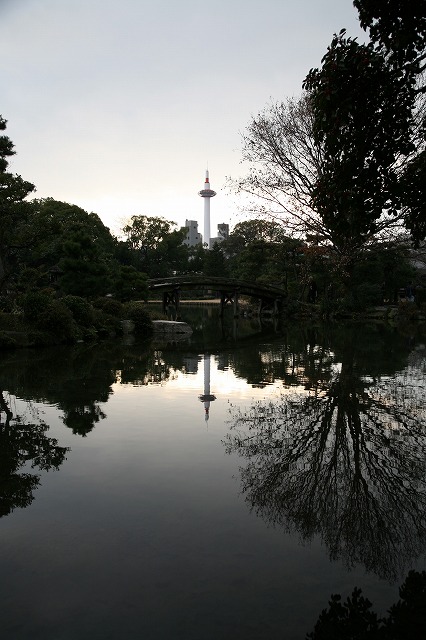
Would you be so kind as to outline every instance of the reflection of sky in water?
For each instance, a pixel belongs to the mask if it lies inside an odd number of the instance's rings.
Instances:
[[[113,395],[104,409],[110,417],[111,403],[120,405],[123,419],[131,421],[135,414],[139,414],[144,423],[149,422],[161,424],[166,421],[173,431],[171,437],[175,436],[175,429],[185,429],[198,428],[205,423],[205,414],[204,403],[199,400],[204,391],[204,377],[202,364],[196,375],[173,372],[172,378],[161,384],[155,383],[141,387],[113,385]],[[209,418],[209,424],[210,428],[214,427],[220,433],[224,433],[225,423],[228,419],[230,405],[236,403],[240,406],[249,406],[251,402],[265,397],[264,389],[256,389],[237,379],[231,371],[218,371],[212,361],[211,371],[210,392],[216,399],[210,403]],[[278,391],[268,387],[268,396],[275,397]]]
[[[231,368],[219,369],[218,360],[211,354],[210,359],[210,392],[216,396],[216,404],[222,402],[241,400],[247,401],[264,399],[266,397],[276,397],[277,393],[284,388],[281,380],[276,380],[272,383],[261,388],[249,384],[244,380],[237,377]],[[188,406],[188,396],[193,397],[196,406],[198,395],[203,393],[204,387],[204,364],[203,359],[197,359],[198,369],[189,373],[171,368],[169,378],[161,382],[146,380],[149,388],[159,386],[165,390],[161,397],[163,402],[173,404],[177,407]],[[113,392],[117,393],[119,389],[124,393],[130,395],[138,395],[139,387],[132,384],[122,385],[118,382],[112,386]]]
[[[2,600],[0,628],[5,636],[17,640],[38,637],[48,640],[124,638],[206,640],[231,637],[300,640],[311,628],[332,592],[349,593],[357,584],[382,612],[397,598],[397,586],[368,573],[360,563],[349,572],[338,557],[330,563],[328,546],[315,534],[304,544],[296,527],[274,526],[251,510],[241,489],[240,474],[245,461],[237,455],[226,455],[224,444],[235,408],[247,413],[252,405],[271,402],[273,407],[296,394],[302,399],[314,395],[300,383],[286,388],[280,378],[261,388],[238,377],[230,366],[223,367],[218,356],[210,356],[210,392],[217,398],[210,404],[210,419],[206,428],[203,403],[198,397],[205,391],[203,356],[187,361],[181,369],[170,367],[169,378],[142,385],[113,383],[108,401],[98,403],[104,416],[85,437],[74,435],[62,420],[63,410],[50,403],[15,401],[13,413],[39,415],[50,427],[48,435],[70,450],[58,471],[40,472],[41,481],[31,505],[0,519],[1,544],[0,563],[3,578],[0,594]],[[391,381],[396,387],[413,380],[421,381],[409,367],[384,382],[387,390]],[[304,470],[316,451],[311,447],[305,459],[294,460],[294,468]],[[168,356],[157,353],[156,366],[165,367]],[[332,378],[342,372],[340,363],[331,365]],[[425,567],[424,554],[415,566]],[[291,424],[286,424],[287,434],[291,436]],[[326,444],[334,445],[330,434]],[[367,450],[374,448],[369,440]]]

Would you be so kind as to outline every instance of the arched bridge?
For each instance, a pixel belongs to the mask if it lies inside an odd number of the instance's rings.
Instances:
[[[287,294],[283,288],[273,285],[269,285],[222,277],[215,277],[200,275],[183,275],[166,278],[150,279],[147,283],[150,291],[162,293],[164,311],[170,305],[174,306],[178,313],[181,291],[198,289],[213,290],[220,294],[221,314],[226,304],[234,304],[234,315],[238,315],[238,302],[240,294],[259,300],[259,312],[270,311],[276,314]]]

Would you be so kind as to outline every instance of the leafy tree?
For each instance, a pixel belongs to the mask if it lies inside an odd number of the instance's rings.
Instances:
[[[415,278],[414,269],[410,262],[407,248],[400,244],[382,245],[377,244],[368,251],[364,252],[363,256],[355,266],[352,273],[352,284],[351,289],[345,301],[345,307],[359,310],[377,304],[382,304],[384,300],[395,303],[398,299],[399,289]]]
[[[399,179],[399,186],[393,179],[393,196],[401,217],[417,244],[426,237],[426,203],[424,187],[425,121],[425,87],[422,74],[426,67],[426,1],[408,0],[402,3],[398,0],[354,0],[354,5],[358,10],[361,27],[369,32],[370,40],[369,48],[384,61],[389,81],[384,85],[387,92],[394,84],[395,90],[393,135],[399,148],[398,163],[390,168]],[[389,114],[389,130],[383,120],[386,110],[378,110],[379,124],[382,128],[383,141],[386,146],[392,134],[392,113]],[[404,139],[411,138],[412,148],[410,154],[399,146]],[[347,76],[346,70],[342,67],[334,76],[343,74]],[[338,104],[334,116],[342,118]],[[330,100],[329,96],[325,95],[324,107]],[[397,199],[397,186],[401,198]],[[323,116],[326,109],[320,108]],[[387,129],[390,133],[386,137]]]
[[[384,619],[384,637],[390,640],[397,640],[405,636],[414,639],[426,637],[426,571],[418,572],[411,569],[399,590],[400,600],[389,608],[389,616]]]
[[[229,268],[232,274],[238,279],[279,283],[289,285],[289,278],[293,282],[295,274],[294,270],[296,253],[301,243],[286,236],[284,226],[275,221],[255,218],[237,224],[227,239],[221,245],[226,255],[229,259]]]
[[[401,180],[402,190],[401,200],[405,210],[405,223],[417,247],[426,237],[426,149],[423,149],[407,166],[404,172]]]
[[[115,275],[113,286],[114,292],[117,299],[123,302],[127,302],[131,300],[146,300],[148,296],[147,279],[146,274],[140,272],[131,265],[124,265],[119,267]]]
[[[17,273],[19,261],[22,250],[31,245],[33,237],[32,231],[28,225],[31,219],[33,209],[26,198],[34,189],[34,185],[22,179],[20,175],[15,175],[7,171],[8,165],[8,158],[15,153],[13,144],[7,136],[0,134],[0,293],[4,291],[13,276]],[[0,116],[0,131],[5,131],[7,121]]]
[[[116,259],[120,265],[132,266],[136,269],[140,263],[140,257],[137,252],[133,252],[128,242],[124,240],[117,240],[115,254]]]
[[[220,244],[216,243],[211,250],[206,251],[204,259],[204,274],[208,276],[223,276],[225,277],[229,275],[227,265],[227,261],[223,250]]]
[[[98,246],[84,229],[79,229],[68,235],[68,239],[64,242],[63,249],[64,254],[59,263],[59,267],[62,273],[59,280],[61,289],[67,294],[85,297],[95,297],[109,292],[111,284],[108,267],[100,253]]]
[[[64,256],[66,243],[74,236],[86,236],[96,248],[97,255],[101,256],[106,263],[110,263],[113,259],[116,249],[117,242],[108,229],[102,222],[98,215],[94,213],[88,213],[78,206],[49,198],[32,201],[35,209],[33,221],[34,226],[43,230],[43,234],[38,239],[31,251],[26,257],[27,266],[37,269],[42,273],[47,274],[50,269],[57,266]]]
[[[271,258],[272,249],[271,245],[264,240],[254,240],[246,245],[233,260],[233,264],[232,273],[239,279],[250,281],[255,281],[262,279],[266,276],[267,266]]]
[[[398,161],[412,152],[411,124],[415,98],[414,82],[407,83],[403,75],[390,67],[381,53],[374,50],[373,44],[360,45],[354,39],[346,38],[344,29],[333,40],[322,60],[322,68],[310,71],[303,85],[310,93],[314,119],[313,135],[316,142],[323,150],[323,163],[312,193],[312,203],[332,237],[335,250],[350,263],[363,247],[398,215],[400,208],[398,173]]]
[[[61,298],[61,303],[67,307],[71,311],[73,319],[82,327],[89,327],[94,324],[95,315],[94,313],[94,309],[90,303],[82,297],[69,295]]]
[[[204,261],[207,251],[200,243],[193,247],[188,247],[188,260],[186,268],[188,272],[195,273],[202,273],[204,269]]]
[[[87,212],[78,206],[55,200],[51,198],[32,201],[32,217],[29,225],[33,230],[34,241],[31,247],[31,251],[27,250],[21,257],[26,268],[22,271],[19,283],[21,290],[31,290],[35,287],[50,286],[52,276],[55,269],[58,282],[64,293],[89,297],[107,293],[111,286],[111,275],[117,271],[118,265],[115,256],[117,242],[108,229],[102,222],[97,214]]]
[[[133,256],[131,264],[152,278],[172,275],[174,271],[187,271],[188,259],[188,248],[183,243],[186,233],[186,229],[176,230],[172,228],[177,224],[160,217],[150,217],[142,215],[132,217],[129,223],[122,229],[127,238],[127,244]]]
[[[168,221],[160,217],[150,217],[142,215],[136,215],[131,218],[130,223],[124,226],[123,233],[127,236],[127,240],[133,250],[139,250],[143,252],[153,251],[157,250],[166,235],[170,233],[174,224],[172,221]]]
[[[234,243],[237,252],[246,246],[250,243],[259,240],[263,240],[267,242],[281,242],[285,238],[283,226],[279,222],[257,218],[240,222],[235,226],[226,242],[227,251],[230,251]]]
[[[250,198],[248,210],[282,223],[289,235],[306,238],[307,242],[329,247],[337,275],[342,273],[348,290],[354,265],[366,249],[377,241],[393,239],[406,227],[419,243],[426,235],[424,187],[425,105],[422,99],[421,72],[424,68],[425,52],[425,4],[413,1],[402,3],[397,0],[359,0],[354,3],[360,12],[361,26],[370,30],[371,42],[363,45],[345,36],[344,30],[334,37],[320,68],[311,70],[303,85],[306,92],[300,99],[290,99],[270,105],[251,121],[243,136],[242,158],[248,165],[248,174],[231,185]]]
[[[401,67],[405,66],[409,74],[422,72],[424,66],[426,43],[426,0],[354,0],[353,3],[358,11],[361,27],[365,30],[369,30],[370,40],[388,52],[392,64]]]
[[[162,277],[182,273],[188,270],[189,253],[188,248],[183,242],[186,234],[184,229],[174,230],[167,234],[160,244],[157,251],[154,255],[151,264],[151,269],[154,277]]]
[[[276,244],[266,242],[265,240],[255,240],[247,245],[233,260],[232,273],[239,279],[250,281],[278,282],[283,281],[286,261],[286,255],[281,246]]]

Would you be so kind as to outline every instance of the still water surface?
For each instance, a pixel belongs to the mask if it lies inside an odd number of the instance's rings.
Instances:
[[[186,318],[194,328],[192,339],[175,343],[85,345],[2,354],[0,373],[2,397],[0,432],[0,636],[16,640],[122,640],[303,639],[334,592],[346,596],[358,585],[380,614],[398,599],[398,587],[410,569],[426,569],[426,417],[425,402],[426,347],[416,335],[378,327],[258,327],[255,322],[221,323],[213,310],[199,309]]]

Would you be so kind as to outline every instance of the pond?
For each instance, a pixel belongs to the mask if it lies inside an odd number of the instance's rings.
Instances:
[[[15,640],[114,640],[123,638],[148,640],[303,639],[311,630],[333,592],[348,596],[356,585],[373,603],[373,609],[382,615],[398,598],[398,588],[410,569],[426,569],[426,417],[425,402],[426,346],[414,334],[383,326],[259,325],[256,320],[220,321],[216,308],[181,310],[195,331],[189,340],[143,344],[124,342],[3,353],[0,366],[1,410],[0,433],[1,636]]]

